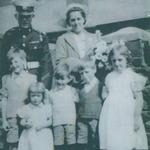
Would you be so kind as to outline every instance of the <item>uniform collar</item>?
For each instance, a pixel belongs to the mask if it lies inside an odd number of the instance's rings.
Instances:
[[[19,27],[19,31],[23,34],[27,34],[31,32],[32,30],[32,26],[28,28],[23,28]]]

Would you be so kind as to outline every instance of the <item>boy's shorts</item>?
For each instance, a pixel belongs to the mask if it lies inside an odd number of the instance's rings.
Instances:
[[[60,145],[69,144],[67,145],[75,144],[76,142],[76,132],[75,125],[67,124],[65,125],[61,125],[55,126],[53,127],[54,139],[54,145]]]
[[[77,124],[77,143],[80,144],[87,144],[88,142],[88,138],[90,137],[95,138],[97,130],[98,121],[97,120],[97,125],[93,126],[92,126],[91,122],[95,119],[82,119],[78,121]]]
[[[7,138],[6,139],[8,143],[17,143],[19,139],[19,130],[17,122],[17,119],[15,118],[8,118],[7,120],[10,128],[8,129],[7,134]]]

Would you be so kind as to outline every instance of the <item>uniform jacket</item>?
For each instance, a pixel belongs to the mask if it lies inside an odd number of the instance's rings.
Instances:
[[[72,32],[68,32],[62,35],[63,36],[58,37],[58,39],[56,43],[56,64],[60,62],[66,60],[64,59],[72,57],[75,58],[80,58],[78,51],[78,46],[77,48],[76,42],[73,36],[73,33]],[[86,31],[84,31],[85,33],[86,41],[85,39],[86,45],[86,50],[88,54],[89,49],[94,47],[95,45],[96,39],[94,35],[95,34],[90,33]]]
[[[39,62],[39,65],[40,67],[29,69],[29,72],[33,73],[38,75],[38,79],[43,81],[44,82],[46,87],[49,88],[50,88],[52,77],[53,69],[52,65],[51,56],[48,46],[48,41],[47,37],[43,34],[37,31],[32,28],[27,29],[23,29],[19,27],[14,27],[6,32],[3,38],[2,45],[2,65],[3,63],[2,71],[2,75],[8,73],[9,70],[8,67],[7,57],[6,57],[8,50],[12,47],[17,47],[22,49],[26,52],[27,56],[27,62]]]

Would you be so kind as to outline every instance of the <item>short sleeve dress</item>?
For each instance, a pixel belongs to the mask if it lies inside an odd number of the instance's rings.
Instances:
[[[40,106],[36,107],[31,104],[28,104],[21,108],[18,112],[18,116],[21,118],[25,118],[31,120],[33,124],[33,127],[29,129],[24,129],[20,137],[18,148],[18,150],[54,150],[53,145],[53,136],[50,128],[44,128],[39,131],[36,131],[35,128],[36,126],[41,125],[48,119],[51,119],[52,121],[52,112],[51,105],[46,104],[48,105],[41,104]]]
[[[113,150],[130,150],[134,148],[139,149],[144,149],[144,150],[148,149],[147,139],[145,131],[143,122],[141,116],[140,123],[140,128],[136,133],[134,130],[134,115],[135,105],[134,92],[137,91],[141,91],[143,88],[145,84],[146,80],[146,78],[136,73],[132,70],[132,69],[128,68],[127,69],[122,72],[123,73],[118,73],[114,71],[108,74],[105,81],[106,86],[108,90],[108,95],[104,103],[100,117],[99,130],[100,144],[100,148],[102,149]]]

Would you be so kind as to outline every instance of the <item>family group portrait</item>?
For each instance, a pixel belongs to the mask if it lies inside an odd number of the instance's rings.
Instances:
[[[150,150],[150,0],[0,0],[0,150]]]

